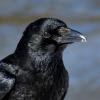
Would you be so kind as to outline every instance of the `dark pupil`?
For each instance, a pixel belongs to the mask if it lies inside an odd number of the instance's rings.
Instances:
[[[48,30],[48,33],[52,35],[53,36],[60,36],[62,35],[58,33],[58,29],[62,26],[60,26],[54,29]]]

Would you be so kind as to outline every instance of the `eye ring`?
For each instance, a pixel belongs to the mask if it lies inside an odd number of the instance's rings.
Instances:
[[[48,32],[44,32],[43,37],[46,38],[50,38],[51,37],[49,33]]]

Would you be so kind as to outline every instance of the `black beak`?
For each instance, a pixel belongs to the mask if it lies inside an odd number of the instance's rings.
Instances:
[[[59,32],[63,34],[62,37],[63,35],[62,41],[61,42],[66,44],[70,43],[79,42],[86,42],[86,37],[84,36],[79,32],[75,30],[68,28],[62,28],[62,30],[61,28]]]

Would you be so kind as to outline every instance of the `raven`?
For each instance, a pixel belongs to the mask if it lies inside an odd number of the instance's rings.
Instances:
[[[20,41],[18,44],[16,49],[14,53],[6,57],[0,61],[0,100],[64,100],[64,98],[67,92],[69,81],[68,73],[65,68],[63,62],[62,58],[62,54],[64,50],[68,45],[69,44],[80,41],[86,41],[86,39],[81,33],[70,28],[62,21],[58,19],[54,18],[41,18],[33,22],[26,28]]]

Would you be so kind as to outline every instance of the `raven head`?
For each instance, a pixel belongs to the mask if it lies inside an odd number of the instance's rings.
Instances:
[[[36,21],[32,23],[28,26],[24,32],[23,39],[21,40],[25,40],[24,41],[23,45],[24,44],[28,45],[28,48],[32,48],[30,49],[34,51],[39,51],[50,52],[52,53],[58,51],[63,51],[64,48],[69,44],[76,42],[85,42],[86,40],[86,38],[79,32],[72,29],[68,27],[67,26],[64,22],[58,19],[52,18],[41,18]],[[25,43],[25,41],[26,41],[28,42]]]

